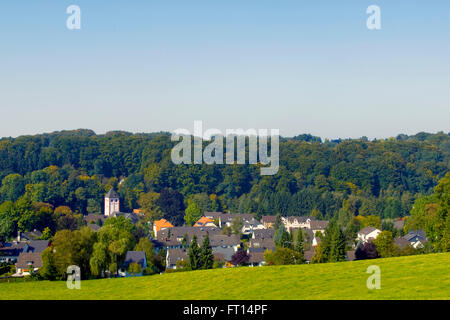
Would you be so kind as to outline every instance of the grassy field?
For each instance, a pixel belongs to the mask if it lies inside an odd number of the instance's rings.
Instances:
[[[449,253],[361,261],[308,265],[261,267],[250,268],[248,267],[187,272],[132,278],[109,279],[82,281],[80,290],[68,290],[65,282],[48,282],[0,283],[0,299],[178,299],[182,300],[211,299],[284,299],[292,300],[301,299],[450,299],[450,253]],[[366,285],[367,278],[371,275],[366,272],[368,265],[378,265],[381,270],[381,289],[369,290]]]

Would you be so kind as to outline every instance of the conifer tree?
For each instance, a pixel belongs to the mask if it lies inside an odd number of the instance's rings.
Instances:
[[[214,261],[214,257],[210,243],[209,237],[208,233],[203,241],[202,246],[200,252],[200,268],[203,269],[210,269],[213,267]]]
[[[188,264],[190,269],[192,270],[196,270],[200,268],[200,248],[199,248],[197,239],[196,235],[194,235],[189,248],[188,253],[189,262]]]

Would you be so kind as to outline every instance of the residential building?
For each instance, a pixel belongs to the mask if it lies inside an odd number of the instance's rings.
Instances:
[[[42,267],[42,263],[41,254],[40,252],[22,252],[19,256],[16,265],[16,272],[15,276],[26,276],[36,272]]]
[[[119,275],[123,277],[138,276],[142,276],[144,269],[147,268],[147,261],[146,256],[144,251],[127,251],[124,263],[122,267],[119,271]],[[129,267],[132,263],[136,263],[140,265],[142,271],[139,273],[135,274],[131,274],[129,271]]]
[[[158,233],[159,231],[164,230],[168,228],[172,228],[175,226],[165,219],[161,219],[153,222],[153,232],[155,237],[158,237]]]
[[[359,240],[363,242],[364,243],[377,238],[377,237],[381,232],[382,231],[378,229],[370,226],[368,226],[359,231],[357,235],[357,240]]]
[[[270,216],[267,215],[262,217],[261,221],[265,228],[273,228],[274,225],[276,221],[276,216],[270,215],[272,216]]]

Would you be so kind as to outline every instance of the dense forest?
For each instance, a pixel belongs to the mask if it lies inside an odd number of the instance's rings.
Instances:
[[[378,215],[382,218],[395,218],[408,215],[416,198],[434,193],[433,189],[450,169],[450,135],[445,133],[430,134],[420,133],[413,136],[401,135],[394,138],[370,141],[366,138],[343,140],[323,141],[318,137],[306,135],[280,139],[280,170],[275,176],[261,176],[257,165],[174,165],[169,155],[176,142],[171,142],[169,133],[136,134],[115,131],[100,136],[89,130],[77,130],[0,139],[0,237],[22,230],[45,226],[47,208],[69,207],[75,214],[102,213],[104,193],[112,187],[117,190],[121,198],[121,211],[128,212],[135,208],[145,207],[152,218],[167,216],[175,223],[182,224],[186,208],[197,210],[241,212],[253,213],[257,217],[264,215],[311,215],[321,219],[329,219],[343,212],[356,216]],[[15,218],[7,219],[7,212],[16,210]],[[152,209],[154,202],[159,206]],[[41,216],[31,213],[42,212]]]

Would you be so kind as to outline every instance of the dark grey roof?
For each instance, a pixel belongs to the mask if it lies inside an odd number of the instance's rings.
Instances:
[[[113,188],[111,188],[105,196],[107,198],[119,198],[118,194],[117,194]]]
[[[3,244],[3,247],[0,248],[0,256],[19,256],[19,254],[28,249],[28,244],[24,242],[8,242]]]
[[[187,235],[187,244],[190,244],[194,235],[197,235],[197,240],[200,245],[204,237],[209,233],[210,240],[215,235],[221,235],[222,233],[221,229],[214,227],[175,227],[171,228],[163,229],[158,232],[157,239],[158,245],[168,247],[180,246],[184,235]]]
[[[273,238],[275,234],[275,230],[273,229],[255,229],[257,230],[253,230],[253,235],[255,239]]]
[[[249,247],[254,248],[262,248],[270,250],[275,250],[276,248],[274,241],[272,238],[267,238],[265,239],[251,239],[249,245]]]
[[[128,268],[129,264],[133,263],[137,263],[143,266],[146,259],[146,256],[144,251],[127,251],[125,260],[124,264],[125,268]]]
[[[187,255],[187,251],[184,249],[168,249],[167,252],[167,259],[168,265],[176,265],[177,261],[187,260],[188,259]]]
[[[415,231],[411,231],[406,235],[404,237],[406,240],[410,241],[417,236],[418,240],[424,241],[427,241],[427,239],[425,231],[421,230],[413,230]]]
[[[41,253],[48,247],[49,241],[45,240],[33,240],[29,241],[29,252],[34,252]]]
[[[239,236],[235,235],[229,235],[231,236],[219,234],[214,234],[210,236],[210,243],[212,247],[221,246],[235,246],[240,245],[241,241]]]

